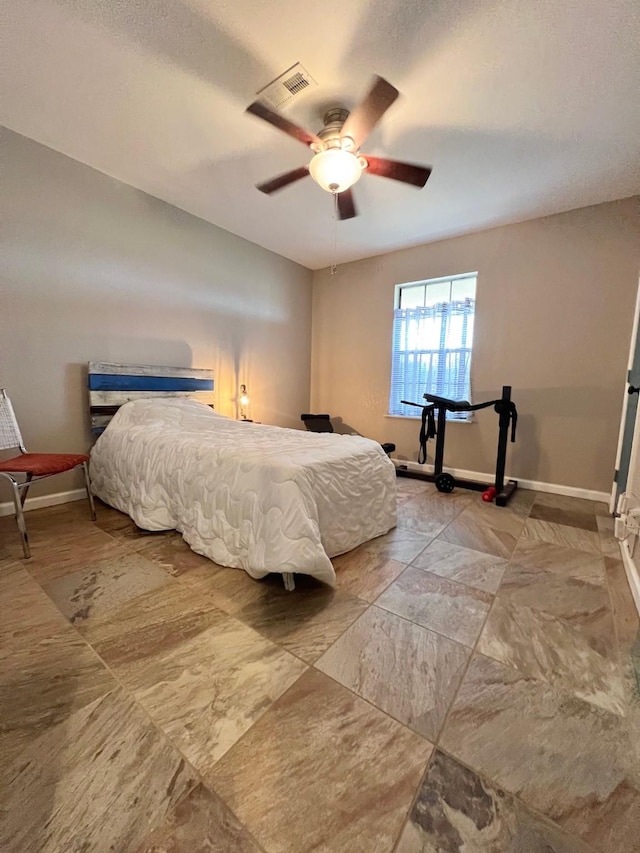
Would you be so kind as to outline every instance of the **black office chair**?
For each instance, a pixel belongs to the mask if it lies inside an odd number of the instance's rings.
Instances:
[[[316,414],[306,413],[301,415],[301,419],[304,423],[307,430],[314,432],[322,432],[333,433],[334,429],[329,414]],[[396,445],[392,443],[381,443],[383,449],[388,456],[396,449]]]
[[[333,433],[334,429],[329,414],[312,414],[309,413],[301,415],[301,419],[304,423],[307,430],[314,432],[324,432]]]

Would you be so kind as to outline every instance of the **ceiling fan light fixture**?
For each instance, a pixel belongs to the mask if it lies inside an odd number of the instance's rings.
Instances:
[[[358,156],[340,148],[330,148],[316,154],[312,159],[309,165],[309,171],[312,177],[320,187],[333,194],[342,192],[348,189],[356,183],[362,174],[363,164]]]

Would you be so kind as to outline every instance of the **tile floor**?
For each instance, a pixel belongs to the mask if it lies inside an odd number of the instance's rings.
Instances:
[[[101,504],[95,526],[81,502],[28,514],[34,558],[22,561],[12,519],[0,518],[0,850],[4,853],[200,853],[304,853],[309,850],[330,853],[633,853],[640,850],[640,627],[604,505],[521,490],[505,510],[481,503],[478,493],[438,494],[430,484],[402,478],[398,483],[399,525],[393,532],[336,559],[337,590],[298,576],[296,592],[287,594],[276,576],[257,583],[241,571],[222,568],[191,552],[176,533],[144,535],[123,515]]]

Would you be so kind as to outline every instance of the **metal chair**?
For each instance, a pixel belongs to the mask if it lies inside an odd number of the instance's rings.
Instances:
[[[78,454],[28,453],[25,447],[10,399],[5,389],[0,389],[0,451],[18,448],[20,455],[0,461],[0,477],[6,478],[11,483],[17,524],[21,535],[24,558],[31,557],[23,509],[24,503],[31,484],[48,477],[82,467],[92,518],[95,522],[96,517],[88,469],[89,455]],[[21,482],[16,476],[25,479]]]

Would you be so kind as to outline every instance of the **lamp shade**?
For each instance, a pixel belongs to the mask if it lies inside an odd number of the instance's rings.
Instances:
[[[362,166],[357,156],[350,152],[338,148],[334,148],[317,153],[312,159],[309,165],[309,171],[313,179],[325,190],[332,193],[339,193],[348,189],[360,178],[362,171]]]

